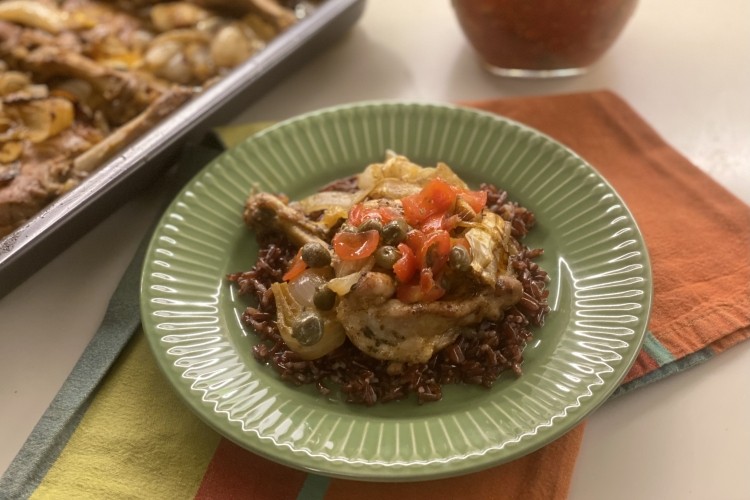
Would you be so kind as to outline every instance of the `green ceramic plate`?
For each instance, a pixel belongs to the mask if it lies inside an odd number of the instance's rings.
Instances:
[[[494,115],[443,105],[391,103],[368,103],[327,109],[289,120],[256,135],[213,161],[177,196],[160,221],[148,249],[142,279],[142,314],[145,331],[157,360],[170,382],[193,410],[224,436],[255,453],[290,466],[331,476],[388,481],[417,480],[463,474],[520,457],[565,434],[611,394],[637,355],[646,327],[651,301],[651,277],[647,252],[637,225],[622,200],[596,171],[568,149],[532,129]],[[321,397],[311,388],[293,388],[281,382],[270,368],[258,364],[251,355],[251,341],[239,318],[247,304],[224,279],[225,274],[251,268],[258,251],[240,216],[251,185],[299,199],[328,181],[361,171],[369,162],[381,161],[387,148],[406,155],[421,165],[448,162],[468,183],[492,182],[508,190],[515,200],[535,211],[539,224],[527,240],[530,246],[543,246],[546,255],[538,262],[551,274],[550,315],[525,352],[524,376],[500,380],[491,390],[466,386],[447,387],[443,401],[420,406],[411,400],[364,408]]]

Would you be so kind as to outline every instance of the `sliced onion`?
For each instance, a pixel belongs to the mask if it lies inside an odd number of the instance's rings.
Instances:
[[[333,279],[328,282],[328,288],[335,292],[338,296],[343,296],[349,293],[353,287],[365,273],[369,272],[374,266],[374,256],[360,261],[351,261],[341,262],[336,265],[336,273],[338,277]]]
[[[181,45],[185,45],[191,43],[208,43],[211,41],[210,34],[196,29],[175,29],[159,35],[150,42],[152,47],[165,43],[176,43]]]
[[[24,91],[26,97],[27,95],[29,99],[41,99],[45,98],[49,96],[49,89],[46,85],[42,84],[36,84],[32,85],[29,85]]]
[[[469,245],[472,257],[471,267],[474,274],[481,280],[491,286],[495,286],[498,274],[504,274],[507,269],[509,250],[507,246],[506,232],[509,228],[501,217],[490,211],[484,210],[482,214],[481,222],[473,224],[471,228],[463,235]]]
[[[25,130],[22,137],[36,143],[40,143],[48,138],[56,135],[70,126],[74,119],[74,110],[71,102],[62,98],[53,97],[46,99],[28,101],[11,106],[17,114],[17,118],[23,123]]]
[[[365,272],[370,270],[374,265],[374,257],[370,257],[366,259],[345,261],[335,256],[332,264],[336,277],[342,277],[365,269]]]
[[[386,178],[378,181],[370,192],[369,196],[376,199],[400,200],[405,197],[419,193],[422,190],[420,185],[394,178]]]
[[[320,286],[326,283],[326,279],[319,273],[311,269],[307,269],[296,278],[289,283],[289,290],[291,294],[298,303],[304,307],[313,307],[313,299],[316,289]]]
[[[338,294],[336,295],[343,296],[348,294],[351,289],[359,280],[364,273],[357,272],[331,280],[328,284],[328,288]]]
[[[327,229],[331,228],[342,219],[346,219],[352,206],[360,201],[365,197],[366,193],[362,191],[351,193],[336,191],[322,191],[314,194],[299,201],[298,203],[300,207],[305,214],[309,214],[320,211],[324,212],[319,222]]]
[[[185,2],[174,2],[167,4],[157,4],[152,7],[150,13],[151,19],[157,30],[164,32],[180,28],[193,27],[210,16],[210,13],[201,7]]]
[[[358,177],[358,183],[361,188],[369,192],[378,188],[384,181],[397,179],[401,183],[407,183],[422,187],[432,179],[439,177],[450,184],[466,190],[467,186],[445,163],[438,163],[436,167],[422,167],[410,161],[404,156],[397,155],[388,157],[384,163],[370,164]]]
[[[359,192],[352,193],[337,191],[323,191],[304,198],[298,202],[303,211],[307,214],[322,210],[337,209],[341,208],[347,211],[356,203],[361,200],[362,196]]]
[[[293,335],[294,322],[307,311],[295,300],[290,291],[288,283],[273,283],[272,288],[277,309],[277,325],[281,336],[289,348],[298,354],[303,359],[310,360],[319,358],[339,347],[346,339],[345,331],[341,323],[337,321],[333,315],[323,316],[324,328],[322,337],[317,343],[307,346],[301,344]]]
[[[56,34],[67,28],[69,19],[67,12],[59,9],[55,6],[40,2],[29,0],[13,0],[0,3],[0,20],[16,23],[39,29]]]
[[[15,71],[0,72],[0,96],[4,96],[22,90],[31,84],[30,79],[25,74]]]
[[[0,164],[8,164],[18,159],[21,155],[23,151],[23,144],[20,142],[16,142],[11,141],[0,144]]]
[[[192,78],[192,69],[182,52],[177,52],[162,66],[156,70],[156,74],[168,80],[176,83],[180,83],[185,85],[189,84]]]
[[[202,45],[192,44],[186,53],[194,75],[201,81],[207,80],[216,74],[216,68],[214,62],[211,57],[209,48]]]
[[[239,26],[235,25],[229,25],[222,28],[216,35],[212,41],[210,50],[213,61],[217,66],[230,68],[238,65],[252,55],[258,48]]]

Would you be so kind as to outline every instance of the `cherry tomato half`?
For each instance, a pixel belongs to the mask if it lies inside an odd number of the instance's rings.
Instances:
[[[348,217],[348,223],[356,227],[357,227],[367,220],[371,219],[375,219],[385,224],[400,217],[400,214],[392,208],[384,206],[380,207],[365,207],[363,203],[358,203],[351,208]]]
[[[418,262],[421,268],[432,268],[435,272],[439,272],[447,262],[449,253],[451,249],[451,239],[449,233],[444,230],[438,230],[432,232],[427,235],[423,244],[417,254]]]
[[[457,196],[463,199],[472,209],[475,213],[479,213],[486,205],[487,201],[487,192],[482,190],[478,191],[464,190],[460,190],[457,192]]]
[[[393,267],[393,271],[400,283],[408,283],[416,273],[418,269],[418,265],[416,257],[414,253],[410,247],[403,243],[399,243],[398,249],[402,256],[397,260]]]
[[[285,281],[292,281],[303,272],[307,269],[307,265],[302,258],[300,249],[295,256],[292,261],[290,267],[287,271],[281,278]]]
[[[354,233],[348,232],[340,232],[335,235],[332,241],[334,251],[341,259],[346,261],[363,259],[373,254],[377,249],[380,237],[378,231],[374,230]]]
[[[420,274],[418,283],[408,284],[403,284],[398,286],[396,292],[396,297],[402,302],[412,304],[410,303],[422,302],[426,303],[435,301],[439,299],[447,292],[435,282],[431,269],[423,269]]]
[[[435,178],[427,183],[419,193],[402,198],[402,204],[406,221],[413,226],[417,226],[433,215],[445,213],[451,209],[455,203],[456,193],[451,185],[439,178]]]

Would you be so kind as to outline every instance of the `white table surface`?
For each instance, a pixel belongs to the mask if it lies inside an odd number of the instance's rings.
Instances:
[[[469,99],[575,92],[608,88],[622,96],[673,146],[744,201],[750,204],[750,3],[745,0],[661,0],[641,2],[634,17],[612,50],[585,76],[549,81],[509,80],[487,75],[477,64],[457,25],[448,0],[370,0],[363,18],[344,39],[314,59],[242,114],[237,121],[281,119],[320,107],[352,101],[386,98],[441,102]],[[750,343],[745,343],[698,367],[610,402],[590,417],[569,495],[573,499],[750,499]],[[155,188],[128,203],[0,301],[0,471],[4,471],[63,382],[97,328],[108,301],[158,205],[159,190]]]

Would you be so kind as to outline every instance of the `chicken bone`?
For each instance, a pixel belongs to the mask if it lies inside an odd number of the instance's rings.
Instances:
[[[261,192],[251,195],[247,200],[243,216],[247,226],[254,230],[259,234],[279,232],[283,234],[294,244],[299,247],[309,242],[317,242],[328,248],[328,244],[325,240],[326,232],[323,228],[307,218],[303,212],[291,207],[278,197],[268,193]]]

